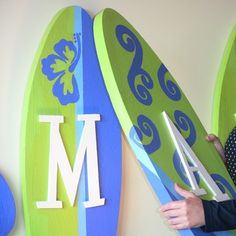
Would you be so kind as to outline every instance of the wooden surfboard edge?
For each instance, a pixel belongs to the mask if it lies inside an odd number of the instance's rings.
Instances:
[[[94,38],[96,49],[96,53],[97,51],[98,58],[102,55],[107,59],[100,61],[99,62],[103,76],[103,77],[115,78],[112,67],[110,65],[109,67],[107,63],[104,63],[104,61],[108,62],[110,61],[109,56],[107,52],[106,45],[106,41],[105,37],[101,37],[101,32],[103,32],[103,25],[102,23],[103,19],[103,15],[105,11],[110,10],[114,11],[113,9],[107,8],[95,16],[94,21],[93,28],[94,34]],[[118,87],[115,81],[115,79],[110,79],[109,83],[108,81],[104,79],[104,83],[105,83],[107,90],[111,89],[116,91],[116,99],[111,99],[109,92],[108,95],[112,103],[115,108],[121,104],[124,104],[122,97],[119,92]],[[126,124],[129,123],[131,127],[132,126],[132,122],[128,114],[127,114],[125,106],[123,105],[124,106],[120,106],[120,110],[116,110],[115,113],[116,113],[118,118],[119,116],[120,115],[125,116]],[[99,34],[99,37],[95,36]]]
[[[225,72],[226,68],[234,41],[236,37],[236,25],[235,25],[232,30],[230,35],[227,41],[223,54],[220,64],[219,71],[217,77],[214,92],[213,103],[213,107],[212,126],[212,132],[218,136],[219,134],[219,125],[220,105],[222,91],[222,88],[224,77]]]

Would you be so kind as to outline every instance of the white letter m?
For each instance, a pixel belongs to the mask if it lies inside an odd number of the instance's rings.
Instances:
[[[80,142],[76,154],[73,171],[68,160],[67,154],[63,143],[59,129],[60,123],[64,123],[64,116],[42,115],[39,116],[39,122],[50,123],[50,144],[49,159],[48,182],[48,193],[46,201],[36,201],[37,208],[62,208],[62,201],[57,201],[57,174],[59,168],[71,206],[73,206],[75,200],[82,168],[86,152],[87,162],[88,195],[88,201],[84,203],[86,208],[104,205],[105,199],[100,197],[99,175],[98,170],[97,145],[96,136],[96,127],[95,122],[100,120],[100,114],[92,114],[88,115],[78,115],[77,118],[80,121],[84,121],[84,127],[82,132]]]

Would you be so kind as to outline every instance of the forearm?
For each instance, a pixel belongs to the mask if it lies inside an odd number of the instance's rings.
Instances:
[[[232,229],[236,229],[236,200],[230,200],[222,202],[217,202],[213,200],[211,201],[202,200],[205,216],[205,226],[201,227],[203,231],[207,232],[218,231],[228,230]]]

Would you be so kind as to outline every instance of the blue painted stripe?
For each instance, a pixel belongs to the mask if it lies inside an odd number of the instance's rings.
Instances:
[[[84,112],[84,89],[83,82],[84,78],[83,71],[83,45],[82,34],[83,36],[82,27],[82,9],[78,7],[74,7],[74,33],[76,34],[78,33],[80,37],[81,43],[81,56],[79,61],[75,70],[75,75],[77,82],[79,90],[80,98],[78,102],[76,104],[76,115],[85,113]],[[87,232],[86,231],[86,211],[84,205],[84,201],[86,201],[86,173],[85,169],[86,165],[83,165],[80,178],[78,189],[78,235],[83,236],[85,236]],[[83,123],[76,120],[76,146],[78,147],[80,142],[81,136],[83,129],[84,124]]]
[[[105,198],[105,205],[86,209],[87,229],[87,236],[113,236],[117,235],[117,231],[119,216],[121,185],[122,154],[121,143],[121,129],[109,99],[99,66],[97,58],[93,35],[93,23],[90,16],[83,11],[82,16],[83,24],[84,48],[86,48],[86,52],[83,56],[84,62],[84,82],[85,112],[89,114],[96,113],[101,115],[101,121],[97,122],[96,126],[97,134],[97,139],[99,172],[100,192],[101,198]]]

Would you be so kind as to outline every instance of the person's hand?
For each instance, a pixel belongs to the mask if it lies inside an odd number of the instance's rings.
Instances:
[[[218,137],[213,134],[209,134],[206,136],[206,140],[214,144],[215,148],[219,154],[224,163],[225,163],[226,159],[225,158],[224,149],[221,143],[221,142]]]
[[[192,228],[200,227],[204,225],[205,225],[205,216],[203,207],[202,200],[192,193],[183,189],[175,183],[175,188],[176,192],[185,198],[184,200],[176,201],[171,202],[161,206],[160,210],[162,211],[164,215],[167,219],[167,221],[172,228],[177,230],[181,229]]]

